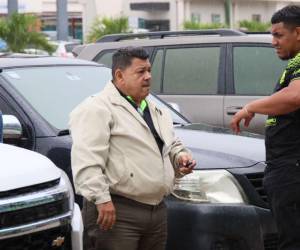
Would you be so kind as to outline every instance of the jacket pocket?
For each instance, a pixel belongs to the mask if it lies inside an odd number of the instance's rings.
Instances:
[[[130,169],[128,165],[128,161],[125,156],[124,158],[123,156],[123,160],[118,167],[119,170],[121,174],[119,180],[112,185],[111,188],[119,193],[119,192],[127,194],[130,194],[134,189],[133,185],[132,180],[131,180],[134,175],[132,171]]]
[[[128,171],[125,162],[125,157],[122,155],[117,155],[119,156],[108,160],[106,169],[105,170],[105,174],[108,180],[110,187],[114,187],[116,185],[126,176]]]

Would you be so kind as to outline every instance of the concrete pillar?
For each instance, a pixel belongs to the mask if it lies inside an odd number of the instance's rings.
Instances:
[[[172,0],[174,1],[169,1],[170,5],[170,11],[169,9],[170,16],[169,14],[170,18],[170,30],[174,30],[173,31],[177,30],[177,1],[176,1]]]
[[[177,21],[176,30],[181,30],[183,26],[183,23],[185,19],[185,4],[184,0],[178,0],[176,1],[177,7],[176,5],[177,9],[177,18],[176,16]]]
[[[57,26],[56,24],[57,30],[57,40],[62,40],[67,41],[68,39],[68,19],[67,4],[67,0],[56,0],[57,12]]]
[[[185,3],[185,16],[184,20],[185,19],[184,21],[191,21],[191,4],[189,0],[186,0]]]
[[[232,11],[232,0],[225,0],[225,21],[227,25],[231,28],[233,28],[233,24]]]
[[[239,12],[239,8],[238,3],[234,2],[233,4],[232,13],[232,23],[234,28],[238,28],[238,23],[240,20]]]
[[[7,0],[7,4],[8,14],[9,16],[15,12],[18,12],[18,0]]]
[[[85,42],[88,34],[93,23],[93,22],[97,16],[97,10],[95,0],[79,0],[83,7],[82,19],[83,37],[83,42]]]

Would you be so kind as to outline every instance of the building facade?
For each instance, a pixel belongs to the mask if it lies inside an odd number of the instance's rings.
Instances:
[[[275,11],[289,4],[300,4],[300,0],[289,1],[287,0],[147,0],[68,0],[67,8],[68,12],[69,28],[69,35],[74,38],[82,39],[86,36],[93,22],[96,17],[115,17],[124,16],[128,17],[129,25],[132,30],[140,29],[144,29],[152,31],[163,30],[182,30],[184,21],[193,21],[203,23],[229,23],[231,28],[237,28],[238,22],[242,20],[253,20],[263,22],[268,22]],[[19,12],[24,13],[32,13],[38,15],[41,20],[43,29],[49,31],[55,31],[56,27],[56,0],[18,0],[19,8]],[[7,0],[0,0],[0,15],[6,15],[7,11]]]
[[[156,29],[163,30],[167,28],[171,30],[179,30],[183,28],[183,23],[186,21],[192,21],[204,23],[226,23],[226,15],[228,15],[231,27],[235,27],[238,22],[242,20],[253,20],[263,22],[268,22],[275,11],[288,4],[300,4],[300,0],[294,1],[288,1],[284,0],[279,1],[263,0],[174,0],[154,0],[150,1],[140,0],[124,0],[125,3],[123,11],[129,18],[143,19],[137,23],[141,26],[139,27],[154,30]]]
[[[234,28],[238,28],[239,21],[246,20],[252,20],[262,22],[269,22],[272,15],[275,11],[289,4],[300,4],[300,0],[289,1],[285,0],[198,0],[111,0],[108,5],[106,0],[79,0],[85,7],[83,8],[84,30],[87,32],[95,16],[101,17],[106,16],[106,17],[127,16],[129,19],[129,24],[132,29],[145,29],[153,31],[158,30],[182,30],[184,21],[192,21],[204,23],[229,23],[230,27]]]

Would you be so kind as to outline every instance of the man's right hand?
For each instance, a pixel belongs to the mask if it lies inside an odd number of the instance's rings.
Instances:
[[[244,107],[244,108],[237,112],[233,117],[230,124],[231,129],[236,133],[240,133],[240,123],[244,118],[244,126],[247,127],[248,127],[251,121],[255,114],[251,112],[248,111],[246,107]]]
[[[107,230],[112,229],[113,225],[115,224],[116,218],[115,208],[112,201],[109,201],[109,202],[98,204],[96,204],[96,205],[98,212],[97,224],[99,224],[100,228],[104,230]]]

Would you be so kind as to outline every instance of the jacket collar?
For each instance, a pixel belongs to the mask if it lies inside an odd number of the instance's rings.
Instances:
[[[109,82],[104,89],[104,90],[107,94],[112,104],[116,105],[121,106],[124,108],[133,116],[143,125],[148,128],[148,127],[144,119],[143,118],[128,101],[123,97],[121,95],[115,86],[112,82]]]
[[[104,90],[108,96],[112,104],[116,105],[121,106],[124,108],[136,119],[144,126],[148,129],[150,129],[149,128],[142,116],[138,113],[130,103],[122,96],[121,95],[113,83],[111,82],[112,81],[108,82],[104,89]],[[163,140],[163,133],[162,135],[159,123],[160,124],[163,113],[162,112],[154,103],[149,100],[149,98],[146,98],[146,99],[153,123],[155,128],[157,132]]]

